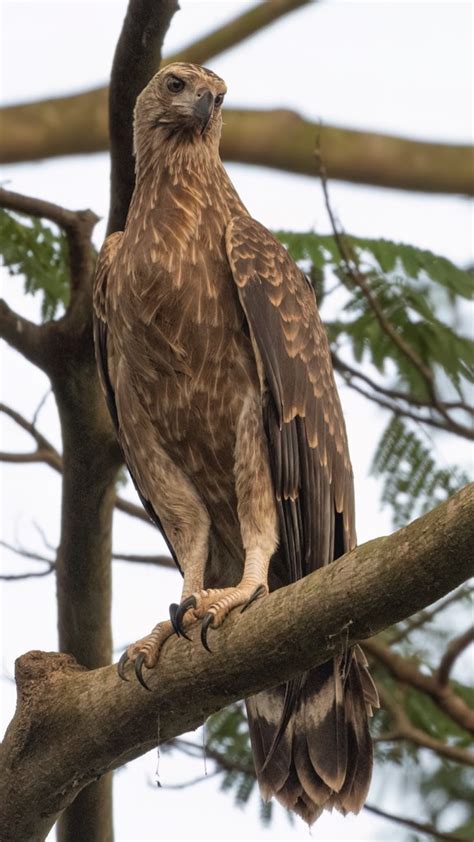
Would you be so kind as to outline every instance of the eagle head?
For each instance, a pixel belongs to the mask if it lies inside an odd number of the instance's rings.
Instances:
[[[155,75],[137,98],[135,109],[135,148],[137,153],[144,144],[153,143],[153,134],[160,132],[160,141],[173,138],[185,141],[212,143],[214,141],[219,142],[222,123],[221,108],[227,88],[224,81],[209,69],[193,64],[181,62],[176,62],[166,66]]]

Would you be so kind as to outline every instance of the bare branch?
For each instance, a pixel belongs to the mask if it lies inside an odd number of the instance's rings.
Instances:
[[[439,685],[443,687],[448,684],[450,674],[456,660],[469,645],[474,642],[474,625],[462,634],[452,640],[449,644],[441,660],[436,676]]]
[[[0,412],[12,419],[15,423],[32,436],[37,445],[36,451],[18,454],[12,453],[0,453],[0,461],[7,462],[44,462],[58,472],[62,472],[62,459],[59,453],[47,439],[39,432],[34,424],[26,420],[22,415],[12,408],[3,403],[0,403]]]
[[[136,682],[121,682],[113,666],[90,671],[79,668],[70,656],[32,652],[16,661],[16,677],[19,694],[17,709],[2,746],[0,825],[3,842],[25,838],[36,842],[43,838],[59,814],[92,779],[151,749],[157,742],[156,719],[160,716],[160,741],[165,742],[199,725],[210,714],[233,701],[283,682],[322,662],[356,640],[378,632],[416,612],[454,588],[472,574],[473,510],[474,484],[418,520],[389,537],[369,542],[324,568],[283,589],[277,590],[243,615],[235,612],[211,639],[212,657],[198,643],[199,629],[194,630],[195,642],[170,638],[163,651],[159,670],[149,672],[146,679],[153,692],[147,693]],[[193,665],[193,695],[189,694],[189,664]],[[24,750],[25,733],[28,737],[28,752]],[[38,773],[48,767],[48,776]]]
[[[44,462],[58,472],[62,472],[63,468],[62,457],[54,447],[36,428],[33,423],[28,421],[18,412],[4,404],[0,402],[0,411],[7,415],[34,438],[38,445],[37,450],[30,453],[20,454],[0,452],[0,461],[21,463],[38,462]],[[115,503],[115,508],[150,525],[153,525],[143,507],[117,495]]]
[[[20,556],[27,559],[44,563],[48,566],[44,570],[37,572],[32,572],[16,574],[0,574],[0,581],[15,581],[48,576],[55,568],[55,561],[32,551],[17,547],[6,542],[7,541],[0,540],[0,545]]]
[[[452,834],[441,832],[432,824],[418,822],[418,821],[390,813],[367,803],[363,808],[373,814],[385,819],[409,828],[418,832],[426,834],[436,839],[445,840],[448,842],[470,842],[466,837],[460,837]]]
[[[405,402],[412,406],[432,409],[434,408],[432,403],[408,393],[386,387],[379,384],[369,377],[363,371],[356,369],[341,358],[332,350],[332,358],[333,366],[344,378],[347,385],[352,386],[350,380],[354,377],[361,380],[376,392],[392,400]],[[470,406],[462,401],[455,401],[449,402],[443,401],[443,405],[446,410],[453,409],[459,409],[474,416],[474,407]],[[371,399],[375,399],[370,397],[369,393],[363,393]]]
[[[474,714],[459,696],[448,686],[441,686],[435,676],[429,676],[420,672],[414,664],[382,644],[379,640],[372,639],[364,643],[365,650],[383,664],[396,679],[402,683],[413,687],[428,695],[448,716],[462,728],[470,733],[474,733]]]
[[[113,553],[113,559],[116,560],[134,563],[145,564],[162,568],[164,567],[176,570],[176,565],[171,556],[165,555],[147,555],[127,554]]]
[[[425,425],[448,432],[454,432],[452,425],[436,419],[429,415],[418,414],[402,407],[398,404],[374,395],[355,383],[349,378],[347,378],[342,375],[347,386],[360,394],[364,397],[380,406],[381,408],[386,409],[398,416],[407,418],[421,424]],[[469,430],[469,434],[464,437],[471,438],[471,433]],[[472,437],[474,437],[474,430],[472,431]]]

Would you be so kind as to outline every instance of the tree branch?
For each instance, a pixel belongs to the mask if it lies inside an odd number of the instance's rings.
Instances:
[[[417,669],[416,665],[384,645],[380,641],[373,639],[364,643],[365,650],[382,663],[397,680],[425,693],[455,722],[469,733],[474,733],[474,714],[459,696],[448,686],[440,685],[436,677],[423,674]],[[466,488],[473,488],[472,484]]]
[[[458,763],[474,767],[474,754],[461,747],[444,742],[433,737],[429,734],[413,725],[404,710],[379,682],[377,686],[381,703],[384,709],[388,711],[394,720],[394,729],[388,733],[379,735],[378,740],[380,742],[399,740],[405,740],[411,742],[420,747],[428,749],[434,752],[439,756],[443,756]]]
[[[339,230],[329,197],[326,168],[322,158],[320,142],[318,139],[315,155],[320,176],[326,207],[335,241],[337,245],[346,274],[361,291],[366,299],[382,330],[389,338],[393,344],[399,351],[412,365],[424,382],[431,401],[431,405],[444,419],[445,425],[443,429],[474,441],[474,429],[458,423],[449,413],[437,394],[433,372],[416,351],[404,338],[392,323],[386,317],[377,297],[372,291],[365,275],[360,271],[358,263],[346,241],[344,232]],[[383,406],[388,406],[385,402],[372,395],[371,399]],[[356,390],[369,397],[361,388],[351,384]],[[406,417],[415,417],[404,411]],[[431,423],[420,418],[416,419],[427,423]]]
[[[441,832],[432,824],[418,822],[418,821],[387,812],[367,803],[363,808],[373,814],[385,819],[402,825],[423,834],[427,834],[436,839],[443,840],[447,842],[470,842],[466,837],[461,837],[448,833]]]
[[[162,43],[174,13],[178,10],[178,0],[130,0],[113,60],[109,93],[109,128],[111,163],[111,198],[107,234],[123,229],[135,183],[133,148],[133,112],[137,97],[160,66]]]
[[[40,326],[24,318],[12,310],[4,300],[0,298],[0,338],[5,340],[8,344],[20,353],[27,359],[35,365],[44,370],[46,367],[46,359],[44,343],[44,334],[45,330],[44,326]]]
[[[439,601],[432,609],[420,612],[408,621],[405,626],[395,631],[394,635],[390,639],[391,646],[403,640],[414,631],[422,627],[429,622],[439,613],[447,607],[458,600],[463,597],[467,589],[459,588],[444,599]]]
[[[432,403],[409,393],[383,386],[375,381],[362,371],[353,367],[339,356],[336,352],[332,351],[331,355],[334,368],[343,376],[347,385],[352,386],[351,379],[356,378],[362,381],[374,391],[393,401],[401,401],[407,403],[408,405],[420,408],[435,409]],[[443,405],[446,411],[450,409],[459,409],[474,416],[474,407],[462,401],[443,401]],[[370,393],[363,392],[371,400],[377,400],[375,396],[371,398]]]
[[[443,687],[448,684],[450,674],[456,660],[469,645],[474,642],[474,626],[469,628],[462,634],[452,640],[449,644],[441,660],[436,676],[438,684]]]
[[[315,177],[314,156],[314,138],[319,133],[328,175],[331,179],[400,189],[453,194],[474,195],[473,150],[471,146],[428,143],[367,131],[360,131],[312,122],[287,109],[277,110],[235,109],[225,108],[221,153],[224,160],[266,167]],[[0,111],[2,119],[2,134],[0,142],[0,163],[14,163],[68,155],[88,154],[106,150],[109,146],[107,124],[107,87],[77,95],[6,107]]]
[[[212,656],[195,641],[170,639],[163,652],[158,669],[146,675],[153,692],[147,694],[135,681],[121,682],[112,666],[89,672],[80,668],[69,656],[32,652],[17,660],[16,673],[19,697],[17,708],[2,745],[0,826],[3,842],[25,838],[42,841],[58,815],[91,780],[145,752],[157,743],[157,718],[162,742],[200,725],[206,717],[228,703],[291,678],[327,659],[350,643],[376,633],[430,604],[464,581],[473,571],[471,548],[474,536],[473,484],[431,512],[393,535],[367,543],[330,565],[269,596],[243,614],[234,614],[211,638]],[[193,679],[193,696],[188,695],[190,673]],[[50,773],[46,776],[39,772],[46,767]]]

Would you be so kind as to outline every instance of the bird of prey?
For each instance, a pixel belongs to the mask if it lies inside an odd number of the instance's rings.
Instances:
[[[281,244],[247,212],[220,161],[219,150],[225,83],[212,70],[186,63],[172,63],[155,75],[137,99],[134,126],[136,182],[124,231],[109,235],[100,253],[94,287],[95,333],[99,373],[126,463],[147,513],[162,531],[184,579],[181,603],[170,606],[171,620],[158,623],[149,635],[129,646],[118,667],[123,678],[127,659],[134,663],[137,676],[144,685],[143,668],[154,668],[163,642],[175,632],[186,635],[191,623],[201,623],[201,640],[207,648],[209,629],[217,629],[234,607],[243,607],[327,564],[355,546],[353,479],[342,414],[334,380],[328,344],[309,281]],[[358,812],[364,803],[371,777],[372,751],[367,718],[378,699],[361,649],[356,647],[286,684],[246,699],[255,771],[265,800],[274,795],[311,824],[325,808]]]

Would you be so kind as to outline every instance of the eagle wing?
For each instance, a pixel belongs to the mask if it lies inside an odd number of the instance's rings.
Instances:
[[[106,239],[100,252],[97,263],[94,282],[93,301],[94,314],[93,318],[94,340],[99,377],[106,399],[107,404],[130,475],[141,502],[150,519],[159,529],[178,568],[182,572],[177,560],[176,553],[167,537],[160,519],[150,501],[142,492],[135,477],[123,446],[113,384],[111,378],[109,368],[109,340],[107,320],[107,284],[110,268],[123,236],[123,232],[115,232]]]
[[[226,233],[227,252],[242,306],[247,319],[261,377],[265,421],[273,481],[279,514],[282,548],[291,582],[328,563],[355,546],[353,475],[349,457],[344,421],[334,379],[328,342],[317,308],[314,292],[309,282],[282,245],[261,225],[250,217],[239,216],[232,219]]]

